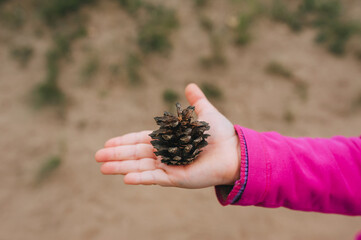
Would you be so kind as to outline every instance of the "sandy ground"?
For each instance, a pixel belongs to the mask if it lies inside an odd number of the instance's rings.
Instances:
[[[163,90],[170,87],[182,94],[181,102],[185,104],[183,89],[188,82],[216,82],[224,92],[224,99],[214,103],[232,122],[261,131],[276,130],[286,135],[297,136],[329,137],[335,135],[357,136],[361,131],[361,110],[352,109],[352,103],[361,90],[361,63],[350,56],[339,58],[334,57],[313,43],[314,31],[306,30],[298,34],[291,33],[286,26],[263,20],[258,21],[253,31],[254,38],[250,45],[241,49],[226,43],[225,52],[228,64],[224,67],[203,71],[196,62],[209,51],[207,36],[200,30],[192,5],[179,1],[168,1],[177,10],[181,26],[173,35],[174,48],[169,58],[154,56],[146,59],[142,71],[145,82],[140,88],[130,88],[121,76],[113,83],[107,67],[114,63],[123,63],[130,44],[136,33],[133,20],[113,3],[105,1],[95,7],[83,9],[89,17],[89,37],[75,43],[71,60],[63,62],[60,80],[61,85],[70,100],[64,121],[58,120],[51,108],[40,111],[33,110],[27,105],[26,97],[32,87],[44,78],[44,54],[47,49],[48,36],[38,39],[27,27],[21,34],[11,33],[1,29],[0,68],[0,149],[2,154],[0,169],[0,240],[35,239],[262,239],[351,239],[361,228],[361,218],[326,214],[298,212],[285,209],[268,209],[253,207],[222,207],[217,201],[213,189],[192,190],[124,185],[120,176],[102,176],[93,155],[108,138],[129,132],[156,128],[152,117],[161,113],[166,107],[161,98]],[[306,101],[302,101],[297,95],[292,84],[265,73],[264,68],[272,60],[277,60],[292,70],[295,76],[307,84],[310,89]],[[9,57],[8,48],[12,42],[7,40],[9,36],[19,43],[29,43],[35,48],[35,55],[27,68],[22,70]],[[37,187],[32,184],[38,168],[45,159],[60,152],[62,157],[62,164],[44,183]],[[90,54],[97,54],[101,62],[100,70],[90,86],[82,86],[79,82],[79,70]],[[220,1],[212,4],[209,11],[210,16],[220,22],[227,20],[233,10]],[[283,116],[289,110],[296,116],[294,123],[287,123]]]

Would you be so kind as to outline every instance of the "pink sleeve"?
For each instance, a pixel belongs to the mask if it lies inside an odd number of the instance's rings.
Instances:
[[[316,138],[296,138],[286,137],[274,132],[261,133],[236,125],[235,129],[239,137],[241,149],[241,160],[240,179],[232,186],[216,186],[217,197],[222,205],[232,204],[245,206],[252,205],[267,207],[285,207],[297,210],[354,215],[361,215],[361,137],[348,138],[339,136],[328,139]]]

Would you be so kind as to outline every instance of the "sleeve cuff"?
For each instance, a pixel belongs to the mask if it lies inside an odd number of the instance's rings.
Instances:
[[[240,126],[234,124],[234,127],[239,139],[241,153],[240,166],[240,178],[236,181],[234,185],[221,185],[215,187],[217,197],[219,201],[223,206],[236,203],[240,199],[245,188],[247,183],[248,173],[248,160],[247,147],[243,133],[243,132]]]
[[[270,171],[270,163],[267,157],[267,153],[260,133],[250,129],[244,128],[238,125],[234,125],[234,127],[239,139],[241,151],[240,168],[240,178],[236,181],[234,185],[223,185],[215,187],[217,197],[219,201],[223,206],[231,204],[234,205],[242,205],[244,206],[261,204],[269,187]]]

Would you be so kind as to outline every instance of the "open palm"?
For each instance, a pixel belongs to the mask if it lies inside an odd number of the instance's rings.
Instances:
[[[190,105],[194,106],[199,119],[208,122],[211,128],[208,133],[211,135],[207,140],[209,144],[192,164],[184,166],[169,166],[161,162],[159,157],[155,156],[153,147],[150,143],[151,139],[148,135],[152,131],[144,131],[135,133],[131,133],[108,140],[105,144],[105,148],[98,151],[95,156],[96,160],[103,163],[100,170],[104,174],[118,174],[125,175],[124,180],[125,184],[145,184],[143,185],[157,184],[163,186],[171,186],[187,188],[200,188],[219,185],[233,184],[239,175],[239,163],[238,140],[231,122],[220,113],[206,98],[200,89],[195,84],[191,84],[186,87],[185,93]]]

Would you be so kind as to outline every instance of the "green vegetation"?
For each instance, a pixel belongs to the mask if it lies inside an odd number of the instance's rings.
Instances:
[[[82,81],[83,84],[89,84],[92,79],[93,79],[94,75],[98,72],[99,68],[99,60],[97,57],[93,57],[88,59],[87,60],[81,71]]]
[[[141,83],[142,82],[142,78],[140,74],[141,60],[138,55],[134,54],[129,54],[126,60],[126,71],[128,80],[131,85],[137,85]]]
[[[51,25],[53,24],[60,19],[64,18],[65,17],[69,14],[75,12],[76,12],[83,6],[87,4],[93,3],[95,0],[50,0],[52,1],[46,0],[38,0],[37,8],[39,9],[40,14],[46,22],[46,23]]]
[[[284,121],[288,123],[289,124],[293,123],[295,121],[295,117],[292,111],[288,110],[286,110],[283,115],[283,117]]]
[[[99,98],[103,99],[107,97],[109,94],[109,90],[103,89],[101,90],[99,90],[98,93]]]
[[[59,87],[56,82],[55,82],[46,81],[39,84],[33,89],[32,96],[32,101],[35,107],[39,108],[48,105],[54,105],[56,106],[63,105],[65,101],[65,95]]]
[[[217,85],[210,83],[202,83],[200,86],[201,90],[203,91],[207,98],[212,99],[221,99],[223,95],[221,90]]]
[[[198,8],[202,8],[206,7],[209,3],[209,0],[193,0],[194,2],[194,6]]]
[[[114,63],[108,66],[108,70],[110,74],[109,83],[109,85],[111,85],[120,81],[121,78],[124,77],[123,74],[123,66],[122,66],[118,63]]]
[[[118,76],[120,74],[121,70],[121,66],[118,64],[113,64],[109,66],[109,70],[112,76]]]
[[[239,46],[243,46],[247,44],[252,40],[251,31],[252,26],[256,21],[264,10],[262,6],[259,1],[255,0],[249,0],[243,1],[234,0],[233,3],[239,5],[236,7],[241,9],[241,12],[235,17],[231,19],[228,24],[233,31],[234,39],[235,44]]]
[[[237,25],[235,28],[235,43],[238,45],[246,45],[251,40],[250,29],[251,25],[253,21],[253,15],[244,13],[241,13],[238,17]]]
[[[171,106],[173,106],[179,99],[179,94],[173,90],[171,89],[166,89],[165,91],[164,89],[163,96],[163,101]]]
[[[25,22],[24,14],[24,10],[21,8],[17,6],[12,7],[14,8],[8,10],[4,10],[0,9],[0,22],[6,27],[13,30],[18,30],[22,28]]]
[[[17,61],[21,67],[26,67],[28,63],[32,57],[34,53],[34,51],[32,47],[28,45],[20,45],[22,46],[17,46],[12,49],[10,53],[11,53],[11,57]]]
[[[326,45],[329,51],[337,55],[341,55],[344,54],[346,45],[349,39],[358,32],[360,27],[358,23],[350,21],[343,17],[343,11],[342,13],[341,3],[337,0],[332,1],[320,1],[317,5],[315,1],[313,8],[309,10],[315,13],[313,14],[317,14],[317,17],[313,24],[319,31],[315,41]]]
[[[317,35],[315,39],[316,43],[325,44],[330,52],[336,55],[341,55],[345,53],[345,48],[348,41],[358,30],[357,24],[351,22],[341,21],[332,21],[328,23],[320,26],[320,30]]]
[[[271,10],[271,15],[274,20],[277,21],[286,23],[293,31],[297,31],[301,30],[302,26],[302,20],[300,14],[297,12],[293,12],[289,11],[287,7],[283,1],[281,0],[275,0],[273,3]]]
[[[61,58],[66,57],[70,54],[71,46],[74,41],[87,35],[87,31],[83,25],[79,25],[75,28],[70,30],[70,32],[62,33],[60,32],[56,33],[53,39],[55,45],[54,50],[58,58]]]
[[[199,61],[202,67],[207,69],[211,68],[215,66],[225,65],[226,61],[226,59],[223,52],[223,48],[221,38],[218,33],[216,33],[213,23],[209,18],[204,15],[202,15],[199,19],[199,23],[202,28],[207,34],[209,38],[210,46],[211,53],[207,56],[205,57],[201,57]]]
[[[199,18],[199,23],[201,27],[205,32],[209,33],[209,34],[213,32],[214,28],[214,25],[210,18],[206,17],[208,16],[202,15]]]
[[[308,85],[304,82],[294,77],[294,74],[286,67],[280,63],[276,61],[271,61],[265,68],[266,72],[272,75],[279,76],[286,80],[294,85],[294,89],[299,98],[304,101],[307,100],[308,94]]]
[[[64,52],[60,51],[59,48],[56,48],[49,50],[46,55],[46,59],[47,73],[45,81],[48,82],[56,82],[57,80],[58,75],[59,71],[58,66],[58,62],[61,56],[63,56]]]
[[[138,37],[137,41],[140,49],[144,54],[155,53],[155,52],[162,53],[168,53],[172,46],[170,39],[170,35],[175,28],[178,27],[178,21],[174,11],[166,8],[160,5],[159,6],[147,5],[146,9],[147,11],[147,17],[145,22],[141,24],[138,30]]]
[[[46,67],[47,71],[46,76],[44,81],[36,86],[35,87],[32,93],[32,101],[35,107],[54,106],[63,106],[65,102],[65,95],[59,87],[57,82],[59,73],[59,61],[63,58],[68,56],[70,52],[71,45],[74,40],[85,35],[84,28],[80,27],[73,32],[66,34],[67,35],[57,34],[54,38],[54,46],[47,52],[46,57]]]
[[[117,0],[122,7],[129,13],[133,15],[136,14],[139,9],[144,6],[144,2],[141,0]]]
[[[353,108],[358,109],[360,109],[361,107],[361,91],[355,98],[353,102]]]
[[[360,49],[355,52],[355,56],[357,59],[361,61],[361,49]]]
[[[220,66],[225,65],[226,61],[226,59],[224,55],[223,50],[221,39],[215,34],[211,34],[210,37],[210,41],[211,53],[210,55],[206,57],[202,57],[200,60],[200,63],[202,67],[207,69],[211,68],[215,66]]]
[[[304,26],[310,26],[318,30],[315,40],[318,43],[325,45],[330,52],[336,55],[340,55],[344,54],[347,43],[354,35],[361,33],[361,24],[358,22],[348,20],[342,8],[342,3],[338,0],[302,0],[297,9],[291,11],[284,1],[280,0],[274,0],[271,13],[273,19],[277,21],[285,22],[292,30],[296,31],[300,30]]]
[[[61,160],[60,156],[52,156],[45,160],[39,168],[38,172],[36,176],[36,184],[40,184],[41,183],[53,173],[54,173],[55,170],[58,169],[61,164]]]
[[[292,72],[280,63],[275,61],[272,61],[266,66],[265,71],[270,74],[280,76],[286,78],[292,78],[293,76]]]
[[[72,20],[71,25],[67,22],[62,21],[62,24],[54,25],[61,19],[63,19],[71,13],[76,12],[84,5],[94,2],[96,0],[54,0],[50,1],[46,0],[35,0],[35,5],[41,16],[47,25],[51,25],[50,33],[53,35],[53,46],[47,51],[46,58],[46,75],[44,81],[35,86],[32,92],[31,101],[35,107],[56,106],[60,107],[61,112],[63,112],[66,98],[58,83],[59,69],[59,65],[61,60],[70,56],[72,43],[77,39],[85,36],[87,32],[83,24],[82,19],[77,16]]]
[[[306,101],[308,97],[308,85],[304,82],[298,80],[294,80],[295,89],[296,93],[301,100]]]
[[[171,33],[178,27],[178,20],[176,16],[175,11],[167,8],[161,5],[157,5],[141,0],[117,0],[121,7],[130,14],[134,16],[141,10],[141,17],[134,18],[137,22],[138,26],[137,37],[137,43],[139,48],[144,55],[147,55],[153,53],[158,53],[167,54],[171,50],[172,46],[170,38]]]
[[[87,127],[88,123],[85,119],[82,119],[78,121],[76,125],[77,129],[82,130],[83,130]]]
[[[59,106],[64,104],[65,100],[65,95],[59,87],[57,83],[57,79],[59,71],[58,66],[58,61],[60,57],[59,48],[55,48],[47,52],[46,59],[47,73],[45,81],[37,85],[33,90],[32,101],[35,107],[39,108],[44,106],[55,105]]]

